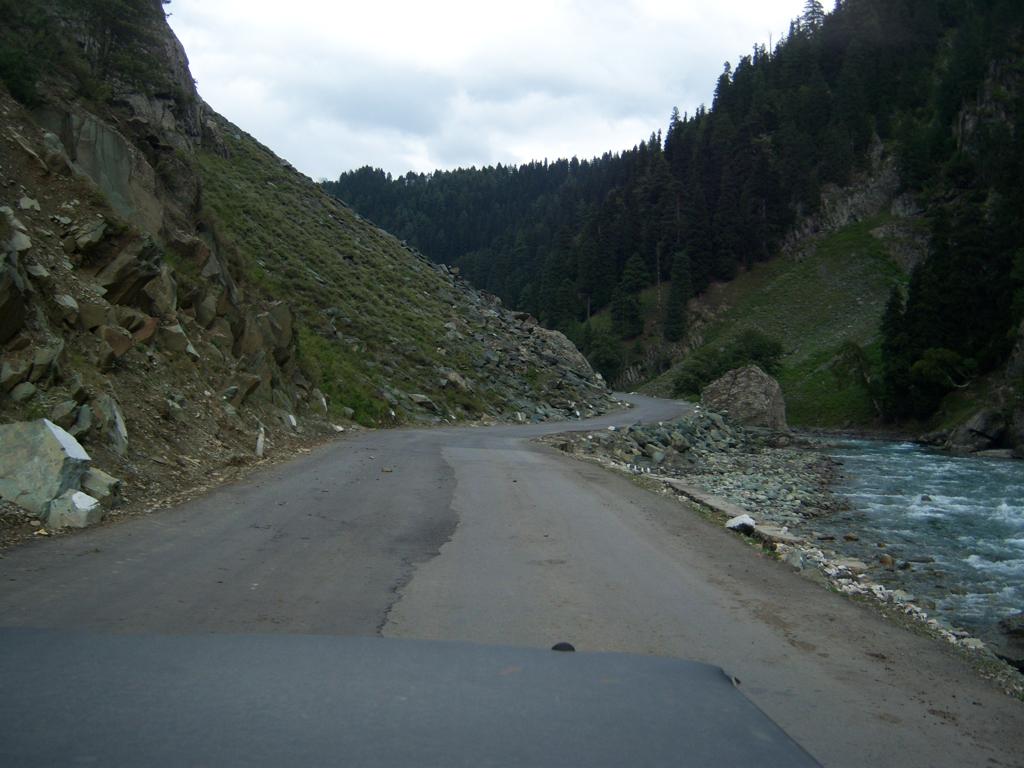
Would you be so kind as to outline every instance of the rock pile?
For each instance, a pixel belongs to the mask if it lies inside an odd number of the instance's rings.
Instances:
[[[592,369],[581,353],[563,334],[540,327],[530,315],[505,309],[498,297],[464,287],[464,297],[476,311],[447,321],[444,343],[452,349],[471,344],[478,350],[471,359],[472,371],[464,374],[445,367],[437,368],[438,384],[442,389],[470,393],[486,391],[489,402],[482,405],[488,417],[521,422],[587,418],[607,411],[616,405],[602,377]],[[414,404],[435,412],[434,422],[443,416],[436,407],[408,395]],[[436,268],[447,274],[447,267],[439,264]]]
[[[99,522],[103,516],[103,506],[111,507],[119,501],[121,482],[101,470],[91,467],[91,458],[74,437],[59,426],[45,418],[37,421],[0,425],[0,499],[16,504],[52,528],[83,527]]]
[[[720,414],[699,407],[691,413],[674,421],[648,425],[634,425],[620,430],[557,435],[543,439],[570,453],[620,467],[635,473],[680,478],[751,512],[759,521],[778,526],[794,525],[833,509],[839,504],[828,489],[837,469],[832,460],[820,453],[790,446],[798,441],[787,433],[749,430],[731,423]]]

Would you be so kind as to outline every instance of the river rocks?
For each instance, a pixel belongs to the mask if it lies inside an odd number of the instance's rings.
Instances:
[[[862,561],[855,558],[841,558],[834,561],[834,566],[839,569],[844,570],[852,574],[857,575],[862,574],[867,572],[868,566]]]
[[[1024,459],[1024,405],[1019,405],[1012,414],[1008,430],[1007,442],[1012,446],[1012,450],[1014,458]]]
[[[768,545],[775,545],[782,544],[790,546],[794,546],[803,542],[803,537],[790,532],[783,527],[771,525],[755,525],[751,533],[752,537]]]
[[[45,517],[47,525],[51,528],[57,529],[66,527],[83,528],[97,523],[102,520],[104,513],[103,509],[98,500],[87,494],[77,490],[69,489],[52,501]]]
[[[41,419],[33,422],[22,422],[0,426],[0,498],[10,501],[39,516],[46,516],[51,501],[69,489],[77,489],[90,461],[90,457],[76,440],[64,430],[48,420]]]
[[[1000,619],[994,630],[985,638],[995,654],[1015,667],[1020,671],[1024,673],[1024,613],[1019,613]]]
[[[779,383],[757,366],[752,365],[730,371],[703,389],[701,396],[702,405],[712,410],[727,413],[732,421],[743,425],[782,429],[786,429],[785,404]]]

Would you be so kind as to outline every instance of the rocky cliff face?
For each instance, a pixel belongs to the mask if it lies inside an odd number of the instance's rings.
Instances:
[[[81,82],[57,65],[37,83],[38,99],[29,109],[0,88],[0,346],[0,422],[25,421],[45,416],[75,435],[99,462],[128,481],[127,493],[169,491],[193,484],[219,466],[247,461],[255,451],[280,451],[357,421],[367,425],[480,419],[539,420],[583,417],[606,409],[611,401],[605,384],[569,342],[476,290],[360,218],[204,104],[195,91],[185,54],[161,16],[128,51],[156,88],[112,68],[91,73],[103,85],[100,98],[82,93]],[[72,53],[96,48],[90,27],[56,4],[51,29]]]

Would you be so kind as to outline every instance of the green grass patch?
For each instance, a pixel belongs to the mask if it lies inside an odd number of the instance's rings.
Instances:
[[[355,412],[354,419],[365,426],[377,426],[388,413],[389,405],[377,395],[376,389],[362,371],[358,358],[354,355],[345,354],[345,346],[330,343],[303,326],[299,328],[298,341],[299,357],[304,367],[314,379],[317,385],[328,397],[329,411],[339,417],[346,406]]]
[[[855,342],[876,365],[879,359],[878,325],[892,285],[907,278],[871,231],[890,220],[885,215],[847,226],[810,244],[801,254],[782,256],[752,268],[729,283],[712,286],[700,301],[715,317],[703,330],[703,347],[729,345],[745,331],[758,330],[783,343],[785,352],[778,378],[786,398],[788,420],[795,426],[832,428],[871,424],[877,416],[868,389],[856,381],[839,378],[832,365],[845,342]],[[668,394],[678,366],[650,384],[644,390]]]

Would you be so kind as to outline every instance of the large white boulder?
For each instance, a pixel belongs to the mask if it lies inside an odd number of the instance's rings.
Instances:
[[[51,502],[66,491],[78,489],[83,475],[89,467],[90,457],[74,437],[48,419],[0,425],[0,498],[12,502],[41,517],[45,517],[49,511]]]

